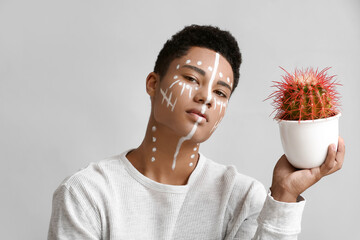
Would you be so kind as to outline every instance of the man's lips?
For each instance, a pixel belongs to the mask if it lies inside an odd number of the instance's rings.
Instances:
[[[201,111],[200,111],[196,109],[193,109],[186,111],[187,113],[194,114],[205,119],[206,121],[207,123],[208,121],[208,116],[206,114],[202,114]]]

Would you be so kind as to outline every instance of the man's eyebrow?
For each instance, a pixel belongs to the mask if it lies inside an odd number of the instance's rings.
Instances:
[[[205,71],[197,67],[190,65],[183,65],[182,67],[190,68],[190,69],[194,70],[203,76],[205,76],[206,72],[205,74]]]
[[[219,85],[221,85],[227,88],[231,91],[233,90],[231,89],[230,85],[223,81],[220,80],[216,83]]]

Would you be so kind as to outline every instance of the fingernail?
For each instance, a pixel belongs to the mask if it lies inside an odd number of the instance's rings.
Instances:
[[[334,151],[338,150],[336,148],[336,146],[337,145],[333,144],[332,143],[331,148],[333,151]]]

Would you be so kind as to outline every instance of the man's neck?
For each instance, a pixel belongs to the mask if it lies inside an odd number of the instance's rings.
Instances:
[[[183,185],[187,184],[188,179],[195,168],[197,164],[199,156],[198,152],[199,150],[199,144],[195,143],[190,140],[182,142],[179,140],[182,138],[169,130],[155,124],[150,119],[144,139],[140,146],[136,149],[130,152],[127,157],[134,167],[145,176],[157,182],[165,184],[176,185]]]

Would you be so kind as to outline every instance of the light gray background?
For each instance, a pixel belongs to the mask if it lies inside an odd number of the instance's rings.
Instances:
[[[120,153],[139,144],[142,139],[149,115],[149,98],[145,91],[145,78],[152,69],[158,52],[166,40],[177,31],[189,24],[212,24],[231,31],[238,40],[243,54],[240,83],[230,102],[226,117],[211,139],[200,147],[202,152],[221,163],[236,165],[239,171],[259,179],[266,187],[270,186],[273,166],[282,153],[277,124],[269,115],[273,110],[269,102],[262,102],[271,92],[271,81],[278,80],[283,73],[277,66],[282,66],[290,71],[296,67],[316,66],[320,68],[331,66],[330,74],[334,74],[343,85],[339,90],[343,96],[340,131],[346,142],[346,161],[341,171],[326,178],[304,193],[307,202],[303,218],[301,239],[359,239],[359,162],[360,146],[359,135],[360,99],[359,95],[360,55],[360,1],[342,0],[293,1],[285,0],[220,1],[96,1],[92,0],[50,1],[0,1],[0,157],[1,161],[0,188],[0,225],[1,239],[46,239],[53,192],[63,179],[91,162]]]

